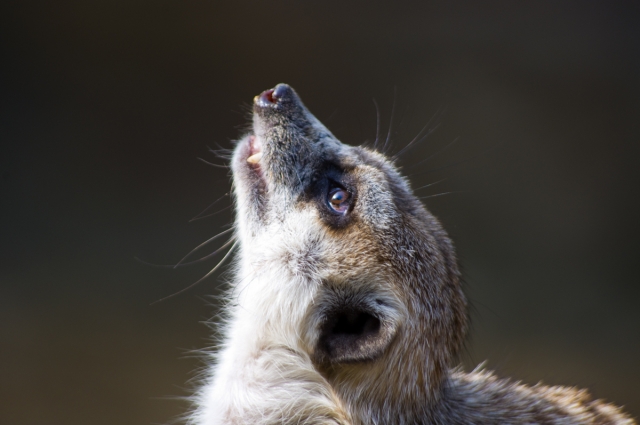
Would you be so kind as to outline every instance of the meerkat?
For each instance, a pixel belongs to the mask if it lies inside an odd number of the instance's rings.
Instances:
[[[195,399],[195,408],[188,422],[195,425],[240,424],[554,424],[631,424],[636,423],[615,406],[591,399],[585,390],[555,386],[526,386],[480,369],[467,373],[453,365],[467,328],[467,303],[463,290],[454,247],[440,223],[413,194],[408,182],[389,159],[377,151],[343,144],[305,107],[292,87],[281,84],[256,96],[253,105],[253,130],[236,145],[232,160],[236,214],[235,230],[239,249],[235,264],[235,278],[224,307],[223,342],[211,356],[212,365]]]

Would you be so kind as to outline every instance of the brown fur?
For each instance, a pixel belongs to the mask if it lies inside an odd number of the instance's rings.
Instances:
[[[193,422],[202,425],[223,423],[368,424],[630,424],[635,423],[616,407],[590,399],[586,392],[564,387],[528,386],[498,378],[483,370],[467,373],[451,367],[467,330],[467,301],[462,291],[454,246],[438,221],[422,205],[392,163],[380,153],[342,144],[307,110],[290,86],[280,85],[256,98],[254,109],[254,132],[239,143],[233,162],[237,209],[237,234],[240,244],[236,283],[231,289],[225,345],[214,355],[215,367],[198,397]],[[336,189],[347,199],[348,210],[335,210],[329,200]]]

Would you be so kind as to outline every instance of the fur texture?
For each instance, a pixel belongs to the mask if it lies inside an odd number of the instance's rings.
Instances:
[[[378,152],[342,144],[307,110],[291,87],[282,84],[255,97],[253,131],[238,143],[232,162],[237,210],[236,231],[239,243],[235,282],[229,293],[223,343],[213,355],[210,373],[197,396],[191,423],[199,425],[232,424],[525,424],[634,424],[617,407],[591,400],[585,391],[562,387],[524,386],[479,370],[469,373],[451,367],[467,328],[466,298],[462,292],[454,247],[438,221],[423,207],[392,163]]]

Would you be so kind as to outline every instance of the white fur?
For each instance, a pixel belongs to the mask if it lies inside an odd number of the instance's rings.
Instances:
[[[296,220],[288,222],[286,227],[272,226],[255,236],[246,233],[240,237],[250,241],[241,245],[236,282],[232,292],[224,347],[213,358],[215,362],[208,384],[202,389],[198,399],[199,408],[191,420],[193,424],[208,425],[232,423],[295,423],[316,424],[343,423],[346,418],[339,401],[328,383],[315,369],[308,355],[309,349],[304,342],[306,318],[317,294],[321,278],[319,270],[298,270],[296,256],[305,255],[304,264],[309,265],[309,247],[321,249],[323,235],[317,231],[322,227],[309,225],[317,220],[316,212],[311,209],[296,215]],[[241,227],[238,232],[250,232]]]

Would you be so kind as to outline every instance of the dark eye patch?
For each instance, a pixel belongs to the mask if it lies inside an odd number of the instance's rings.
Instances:
[[[307,189],[305,198],[309,201],[314,203],[321,217],[326,224],[332,227],[341,228],[345,226],[351,221],[351,217],[356,199],[355,183],[351,177],[348,171],[341,168],[336,164],[332,162],[326,161],[317,171],[314,176],[311,183]]]

